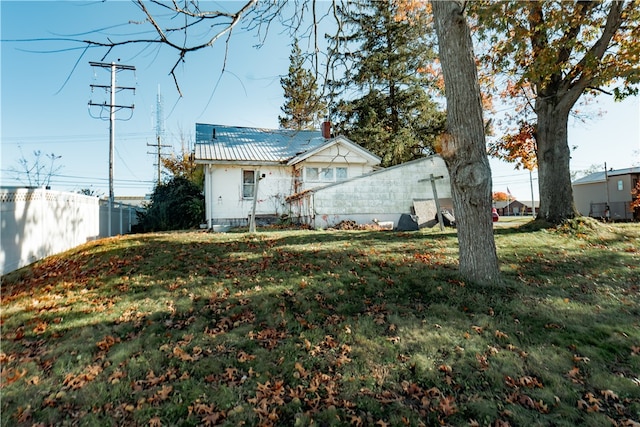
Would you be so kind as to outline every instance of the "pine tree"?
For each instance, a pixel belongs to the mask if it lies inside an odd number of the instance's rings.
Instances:
[[[434,84],[431,75],[421,72],[435,57],[429,38],[428,26],[421,22],[424,18],[417,16],[418,22],[409,22],[396,19],[398,11],[395,2],[370,0],[353,4],[351,10],[341,9],[346,27],[352,32],[337,40],[340,52],[333,50],[334,64],[348,64],[341,79],[333,84],[334,96],[342,99],[333,103],[337,118],[336,129],[348,137],[381,157],[383,166],[398,164],[433,152],[431,148],[436,136],[444,128],[445,116],[429,96],[427,89]],[[354,99],[344,99],[353,91],[361,96]]]
[[[316,79],[312,72],[304,68],[304,58],[298,44],[298,40],[294,40],[292,51],[290,57],[290,64],[287,76],[280,79],[280,82],[284,90],[285,102],[281,109],[285,116],[278,116],[280,128],[299,130],[317,128],[326,114],[326,106],[318,93],[318,89]]]

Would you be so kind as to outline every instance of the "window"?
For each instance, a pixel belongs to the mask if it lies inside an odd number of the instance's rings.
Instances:
[[[337,167],[336,170],[336,181],[346,180],[347,178],[347,168],[345,167]]]
[[[618,180],[617,185],[618,191],[623,191],[624,187],[623,184],[623,180]]]
[[[330,182],[339,181],[347,179],[347,167],[329,168],[305,167],[305,181],[310,182]]]
[[[246,199],[252,199],[254,194],[255,182],[255,171],[251,170],[242,170],[242,197]]]
[[[306,181],[319,181],[319,172],[318,168],[308,168],[310,167],[306,168],[306,178],[305,176]]]
[[[334,172],[333,168],[321,168],[320,171],[321,180],[324,181],[333,181],[334,179]]]

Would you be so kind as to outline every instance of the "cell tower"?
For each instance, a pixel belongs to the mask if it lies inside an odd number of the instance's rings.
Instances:
[[[157,184],[161,184],[161,178],[162,152],[162,148],[170,147],[170,145],[163,145],[162,142],[164,138],[164,124],[163,105],[163,101],[160,89],[160,84],[158,87],[156,109],[156,144],[151,144],[147,143],[148,146],[157,148],[155,152],[148,152],[148,154],[152,154],[158,156],[154,166],[157,166]]]

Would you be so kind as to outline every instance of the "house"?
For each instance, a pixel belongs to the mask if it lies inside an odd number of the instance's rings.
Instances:
[[[634,220],[634,213],[630,205],[633,200],[632,192],[640,178],[640,166],[622,169],[601,171],[590,174],[577,180],[572,183],[574,200],[576,208],[580,214],[598,218],[609,218],[613,220]]]
[[[532,207],[534,206],[537,213],[539,206],[539,201],[535,201],[533,205],[532,205],[531,201],[520,201],[516,199],[511,199],[507,201],[497,201],[493,203],[493,206],[497,211],[500,216],[517,216],[532,215]]]
[[[243,128],[208,124],[196,124],[195,162],[205,167],[205,206],[207,223],[210,228],[216,225],[246,225],[255,203],[256,219],[273,220],[285,215],[293,220],[319,228],[330,227],[345,219],[370,224],[373,220],[386,221],[397,221],[401,214],[415,213],[414,205],[422,200],[433,200],[433,188],[428,179],[433,175],[436,192],[446,206],[450,206],[450,184],[444,161],[437,155],[385,169],[379,168],[380,158],[343,136],[332,137],[327,126],[323,126],[323,131]]]
[[[343,136],[331,137],[328,127],[324,126],[323,131],[307,130],[261,129],[197,123],[196,128],[195,161],[205,167],[205,202],[206,220],[209,227],[216,225],[244,225],[252,211],[255,197],[256,218],[276,218],[284,214],[289,214],[288,196],[332,183],[344,181],[373,171],[379,164],[381,159]]]

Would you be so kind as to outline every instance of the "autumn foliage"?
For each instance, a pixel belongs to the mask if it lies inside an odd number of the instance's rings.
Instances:
[[[510,198],[509,194],[504,192],[494,192],[492,196],[492,200],[495,201],[508,201]]]
[[[634,189],[632,189],[632,193],[633,199],[630,205],[631,209],[638,213],[635,215],[636,219],[640,218],[640,181],[638,181]]]
[[[492,156],[513,164],[514,162],[516,170],[521,168],[533,171],[537,166],[537,150],[535,132],[535,126],[526,122],[520,122],[518,129],[514,133],[508,134],[497,140],[488,144],[488,153]]]

